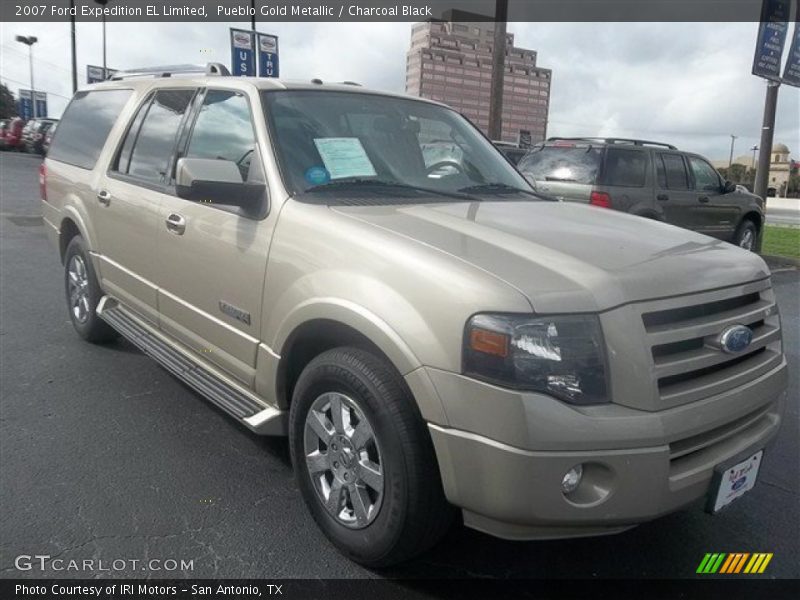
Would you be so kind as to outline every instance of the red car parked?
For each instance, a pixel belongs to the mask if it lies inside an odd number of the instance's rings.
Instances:
[[[19,117],[14,117],[8,124],[3,133],[3,148],[8,149],[21,151],[24,150],[22,142],[22,131],[25,124],[25,121]]]

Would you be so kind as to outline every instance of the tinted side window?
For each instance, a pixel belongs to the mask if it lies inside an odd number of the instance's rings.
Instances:
[[[603,181],[604,185],[635,187],[644,187],[646,176],[646,171],[648,164],[648,153],[640,151],[608,147],[606,153]]]
[[[156,92],[138,131],[133,126],[128,133],[128,137],[134,134],[135,138],[126,171],[121,170],[124,165],[120,164],[120,171],[134,177],[156,183],[163,183],[171,156],[174,149],[177,135],[185,113],[194,94],[194,90],[162,90]],[[122,150],[127,144],[127,138]]]
[[[93,168],[106,141],[111,129],[131,94],[131,90],[103,90],[77,93],[65,111],[59,126],[59,135],[54,140],[47,158],[89,169]]]
[[[184,156],[188,158],[205,158],[225,160],[235,162],[241,173],[243,181],[247,181],[250,174],[250,164],[255,152],[256,144],[249,105],[246,98],[239,92],[219,90],[208,90],[194,126],[187,150]]]
[[[680,155],[672,154],[659,154],[659,183],[662,188],[678,190],[687,190],[689,187],[689,179],[684,160]]]
[[[696,157],[689,157],[691,168],[694,175],[696,189],[707,191],[719,191],[721,187],[721,182],[719,176],[714,168],[708,162]]]

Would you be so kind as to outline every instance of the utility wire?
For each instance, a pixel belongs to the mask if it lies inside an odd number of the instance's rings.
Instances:
[[[8,77],[4,75],[0,75],[0,80],[8,81],[23,86],[28,86],[31,84],[23,82]],[[48,94],[69,100],[72,98],[68,96],[57,93],[45,90],[36,89],[36,92],[44,92]],[[23,89],[28,89],[27,87]]]

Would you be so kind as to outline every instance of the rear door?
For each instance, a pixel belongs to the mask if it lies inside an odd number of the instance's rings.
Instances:
[[[95,191],[98,205],[95,218],[101,255],[101,274],[104,289],[153,323],[158,323],[156,280],[157,266],[156,239],[159,223],[159,205],[171,191],[167,175],[179,132],[196,91],[195,87],[179,89],[160,89],[150,94],[140,106],[125,134],[108,171],[103,177]]]
[[[691,179],[684,156],[677,152],[660,152],[655,154],[656,180],[656,208],[663,216],[665,221],[671,224],[693,230],[697,230],[700,226],[698,212],[699,205],[695,191],[691,187]]]
[[[701,231],[712,236],[725,239],[730,237],[738,223],[740,208],[736,200],[737,194],[724,194],[724,181],[716,170],[708,161],[697,155],[687,155],[693,182],[694,190],[697,201],[697,220]]]
[[[198,354],[202,358],[215,364],[246,385],[253,386],[260,331],[262,298],[271,231],[275,219],[266,216],[266,203],[261,218],[245,217],[238,208],[192,201],[171,195],[163,197],[158,210],[156,276],[161,325],[162,329]],[[258,97],[235,90],[211,88],[198,98],[198,109],[178,150],[178,157],[228,160],[237,164],[243,181],[264,183],[265,179],[254,122],[254,107],[258,105]]]
[[[571,142],[557,142],[532,148],[528,154],[521,159],[517,167],[527,179],[535,184],[537,191],[565,201],[588,203],[599,171],[603,148],[589,143]]]

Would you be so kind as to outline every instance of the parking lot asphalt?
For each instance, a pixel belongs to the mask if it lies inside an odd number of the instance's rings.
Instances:
[[[776,442],[767,449],[759,483],[753,491],[716,517],[703,512],[701,503],[619,535],[566,541],[507,542],[456,525],[437,549],[404,566],[381,572],[367,570],[342,557],[321,535],[304,506],[293,477],[285,440],[255,437],[124,341],[104,346],[86,344],[73,332],[65,307],[61,268],[55,251],[48,246],[39,216],[37,158],[3,152],[0,156],[0,507],[0,577],[80,576],[314,578],[398,577],[583,578],[691,578],[706,552],[773,552],[774,557],[763,577],[800,578],[800,477],[798,439],[798,367],[800,356],[800,276],[791,268],[773,274],[782,317],[786,352],[791,365],[789,399],[783,427]],[[159,560],[193,561],[192,571],[148,570],[131,566],[112,572],[18,571],[14,565],[16,556],[37,554],[78,561]]]

